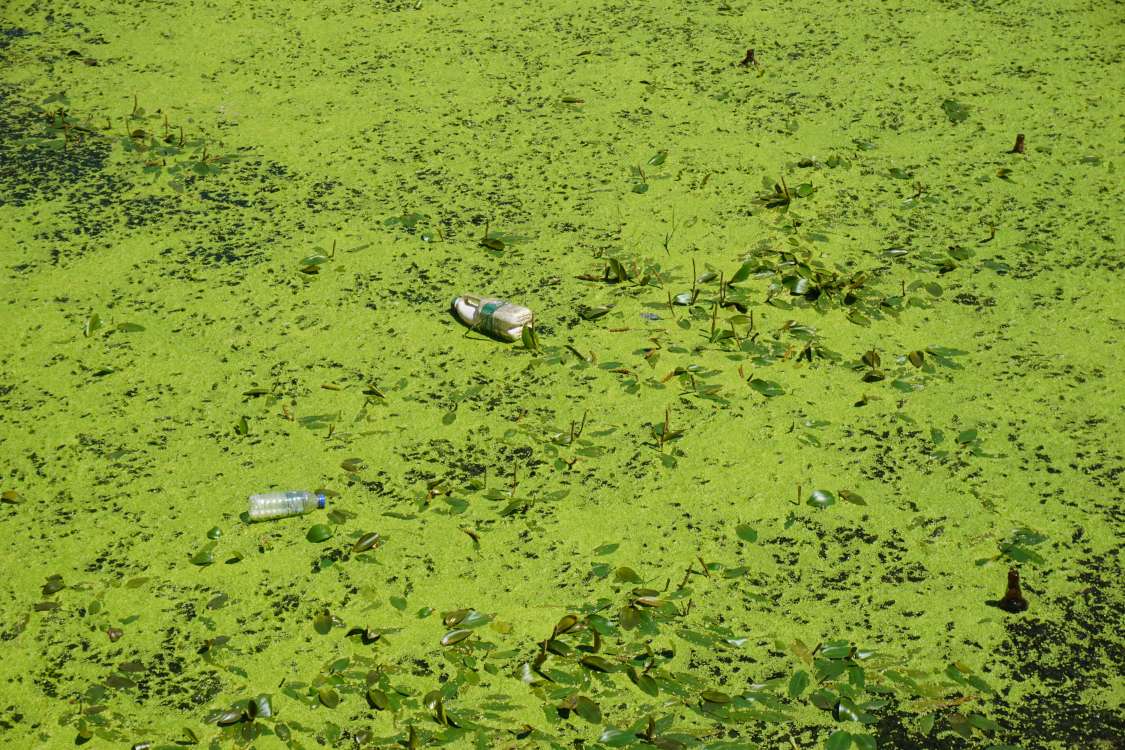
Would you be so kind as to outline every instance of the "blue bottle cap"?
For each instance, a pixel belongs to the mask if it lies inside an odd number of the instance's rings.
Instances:
[[[318,508],[324,508],[326,503],[326,498],[323,494],[318,494],[317,497],[319,501]]]

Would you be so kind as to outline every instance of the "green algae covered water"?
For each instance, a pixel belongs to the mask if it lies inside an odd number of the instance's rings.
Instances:
[[[0,336],[0,552],[7,584],[0,602],[0,732],[7,747],[155,747],[794,748],[1114,748],[1125,734],[1121,578],[1122,252],[1123,80],[1118,6],[1024,2],[544,3],[39,3],[6,3],[0,33],[0,226],[3,296]],[[496,297],[533,310],[536,324],[512,345],[465,330],[448,306],[460,294]],[[327,506],[306,516],[247,524],[248,495],[293,489],[326,494]],[[1000,607],[1013,568],[1030,608],[1013,614]]]

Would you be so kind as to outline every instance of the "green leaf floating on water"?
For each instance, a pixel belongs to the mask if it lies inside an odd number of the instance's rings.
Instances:
[[[637,738],[635,732],[621,730],[611,727],[605,730],[598,739],[598,742],[608,747],[620,747],[637,742]]]
[[[333,536],[331,528],[324,524],[316,524],[310,528],[305,538],[310,542],[317,543],[325,541]]]
[[[732,702],[732,697],[725,693],[717,691],[706,690],[701,692],[700,697],[704,702],[714,704],[726,704]]]
[[[385,692],[376,688],[371,688],[367,694],[368,701],[373,708],[380,711],[386,709],[389,703],[388,697]]]
[[[788,693],[790,700],[796,699],[803,693],[810,683],[810,677],[808,673],[802,670],[799,670],[792,675],[789,681],[788,688]]]
[[[771,381],[766,381],[756,378],[748,381],[751,388],[765,396],[770,397],[774,397],[784,395],[784,391],[778,383]]]
[[[629,583],[640,584],[641,580],[637,573],[631,568],[627,566],[621,566],[615,572],[615,577],[620,581]]]
[[[813,492],[806,502],[807,505],[814,507],[823,508],[835,504],[836,500],[832,493],[826,491],[818,490]]]
[[[448,646],[456,644],[472,635],[472,631],[468,629],[458,629],[446,633],[441,639],[440,644],[443,646]]]
[[[875,737],[863,734],[857,734],[852,736],[853,742],[859,750],[877,750],[877,743]]]
[[[602,719],[602,713],[597,703],[585,696],[579,696],[576,701],[576,711],[583,720],[596,725],[601,723]]]

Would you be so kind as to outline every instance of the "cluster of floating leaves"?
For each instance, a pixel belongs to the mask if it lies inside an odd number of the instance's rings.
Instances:
[[[236,159],[235,155],[213,155],[208,153],[208,140],[201,138],[185,137],[182,126],[173,126],[162,109],[149,113],[134,100],[133,110],[116,121],[107,117],[104,126],[91,116],[81,119],[70,112],[70,100],[63,91],[49,96],[31,109],[45,121],[43,136],[19,140],[17,144],[51,150],[60,150],[80,147],[87,141],[95,139],[119,144],[125,153],[132,153],[143,159],[142,172],[155,181],[162,176],[170,178],[167,184],[177,192],[183,192],[189,180],[222,173],[223,167]]]

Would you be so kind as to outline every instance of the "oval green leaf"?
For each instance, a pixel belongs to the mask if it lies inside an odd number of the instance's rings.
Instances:
[[[641,580],[637,573],[631,568],[627,566],[622,566],[615,570],[615,577],[619,580],[623,582],[639,584]]]
[[[608,747],[622,747],[628,744],[635,743],[637,739],[635,732],[621,730],[610,727],[603,732],[599,738],[598,742]]]
[[[318,698],[323,705],[330,709],[334,709],[338,706],[340,699],[338,693],[330,688],[321,688],[318,694]]]
[[[810,676],[804,670],[799,670],[792,675],[789,681],[788,688],[788,695],[791,700],[795,699],[801,695],[808,686],[810,682]]]
[[[361,536],[352,549],[353,554],[365,551],[377,545],[380,537],[380,534],[376,532],[370,532]]]
[[[818,490],[812,493],[806,504],[814,507],[823,508],[835,504],[835,498],[830,492]]]
[[[758,535],[755,529],[754,529],[747,524],[741,524],[736,527],[736,533],[739,538],[748,543],[753,543],[757,541]]]
[[[306,538],[309,542],[318,543],[325,541],[333,536],[332,531],[329,526],[322,524],[316,524],[309,529]]]
[[[831,734],[825,743],[825,750],[849,750],[852,744],[852,738],[851,734],[843,730],[837,730]]]
[[[700,696],[703,701],[714,704],[724,704],[732,702],[732,696],[722,692],[708,690],[701,692]]]
[[[590,655],[581,659],[580,663],[596,671],[605,672],[613,672],[617,671],[614,665],[604,658],[596,655]]]
[[[641,621],[641,612],[635,608],[630,606],[622,607],[619,620],[619,624],[625,631],[632,631]]]
[[[367,693],[368,700],[371,706],[377,710],[383,710],[387,708],[389,702],[386,693],[376,688],[371,688]]]
[[[599,706],[592,700],[585,696],[579,696],[576,700],[576,706],[575,710],[582,719],[592,724],[600,724],[602,720],[602,713]]]
[[[439,643],[443,646],[448,646],[453,645],[463,640],[472,634],[472,631],[468,629],[458,629],[449,632],[444,635]]]

